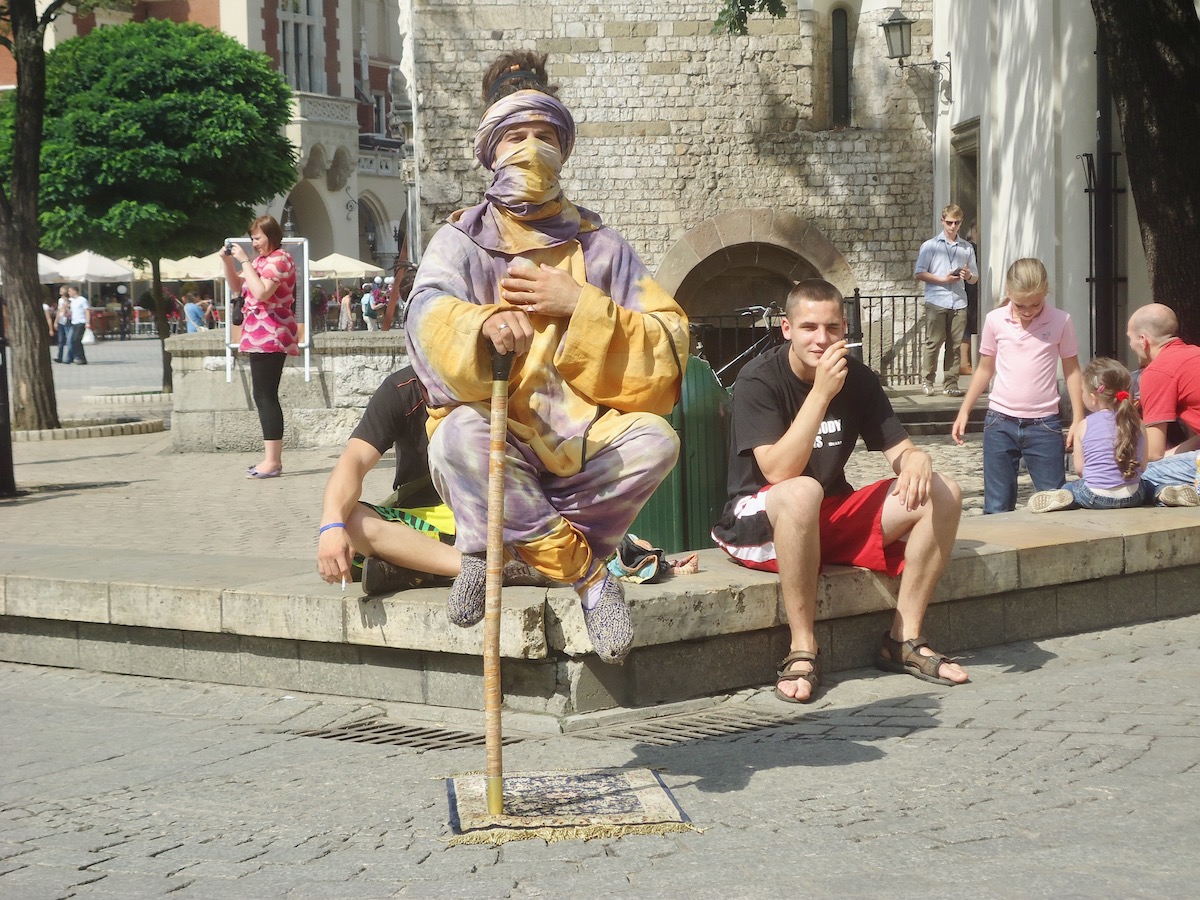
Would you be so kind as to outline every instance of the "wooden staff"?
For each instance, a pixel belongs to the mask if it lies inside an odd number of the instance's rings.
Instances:
[[[500,632],[504,541],[504,483],[507,443],[508,382],[512,364],[512,354],[502,354],[492,349],[492,383],[487,514],[488,520],[486,555],[486,586],[483,640],[483,654],[487,775],[487,800],[489,815],[503,814],[503,778],[501,712]]]

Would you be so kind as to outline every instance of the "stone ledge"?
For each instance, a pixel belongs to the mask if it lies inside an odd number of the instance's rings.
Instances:
[[[0,598],[0,659],[275,686],[471,708],[478,703],[482,626],[461,630],[447,621],[444,589],[412,591],[370,600],[315,581],[308,561],[277,559],[268,568],[246,558],[160,554],[156,559],[108,560],[100,573],[94,560],[59,560],[53,548],[8,545]],[[1023,512],[964,520],[950,565],[939,584],[925,629],[938,648],[950,652],[1199,611],[1200,517],[1194,509],[1145,509],[1108,512],[1075,511],[1038,516]],[[717,550],[701,551],[701,572],[658,584],[627,587],[637,638],[624,667],[603,666],[592,654],[577,599],[569,589],[506,589],[501,644],[508,707],[558,717],[609,708],[672,702],[768,682],[788,640],[776,576],[737,567]],[[820,580],[818,635],[827,672],[869,665],[894,607],[899,580],[845,567],[829,567]],[[173,572],[168,584],[145,584],[145,571]]]
[[[173,394],[160,392],[139,392],[141,393],[87,395],[82,398],[84,403],[90,405],[101,405],[168,404],[173,401]]]
[[[138,581],[126,580],[124,571],[90,572],[91,565],[41,567],[35,548],[24,548],[8,566],[0,596],[0,615],[82,621],[328,643],[341,643],[474,655],[482,652],[482,626],[462,630],[450,623],[445,612],[445,588],[413,590],[371,599],[321,583],[308,573],[308,561],[280,560],[274,571],[255,570],[238,557],[164,561],[160,567],[143,557]],[[933,604],[1182,567],[1200,565],[1200,517],[1194,509],[1145,509],[1102,512],[1075,511],[1036,517],[1024,512],[963,520],[952,559],[936,589]],[[721,550],[700,550],[700,572],[661,583],[625,586],[635,624],[637,648],[773,628],[787,623],[776,576],[735,565]],[[579,658],[592,653],[576,595],[568,588],[521,588],[505,589],[501,654],[513,659],[543,659],[556,654]],[[894,609],[900,580],[861,569],[829,565],[820,580],[816,620],[827,621]],[[177,573],[162,584],[144,583],[146,569]],[[222,587],[204,585],[209,567],[224,572]]]
[[[28,442],[66,440],[84,438],[123,436],[163,432],[165,428],[164,418],[143,418],[132,421],[97,419],[90,419],[53,429],[12,431],[12,439],[17,442]]]

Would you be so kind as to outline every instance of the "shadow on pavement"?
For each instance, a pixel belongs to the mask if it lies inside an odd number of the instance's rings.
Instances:
[[[0,499],[0,507],[7,507],[25,505],[35,502],[72,496],[79,492],[91,490],[118,487],[126,487],[136,483],[128,481],[114,481],[110,482],[89,482],[69,484],[45,484],[18,488],[17,496]]]
[[[693,776],[689,785],[703,792],[719,793],[744,790],[755,773],[769,769],[801,766],[817,768],[846,766],[882,759],[886,752],[875,742],[905,737],[913,732],[942,726],[935,714],[940,707],[939,694],[921,694],[898,698],[888,698],[860,706],[819,709],[806,708],[793,723],[772,725],[733,736],[701,739],[668,746],[641,743],[634,746],[630,766],[644,766],[677,776]],[[686,786],[673,781],[672,789]]]

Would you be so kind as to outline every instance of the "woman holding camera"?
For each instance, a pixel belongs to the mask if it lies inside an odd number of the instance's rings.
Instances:
[[[222,255],[227,280],[232,289],[238,288],[243,299],[243,319],[239,349],[249,360],[254,400],[258,410],[264,441],[262,461],[249,467],[247,477],[253,479],[274,478],[282,474],[282,455],[284,420],[279,398],[279,386],[287,355],[298,355],[298,330],[294,315],[296,272],[293,257],[282,249],[282,228],[274,217],[264,214],[250,223],[249,234],[256,257],[252,261],[240,245],[228,241]],[[241,263],[240,273],[235,267],[235,260]]]

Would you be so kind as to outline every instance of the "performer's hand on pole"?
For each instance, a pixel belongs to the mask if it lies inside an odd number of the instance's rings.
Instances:
[[[521,355],[527,352],[532,343],[534,331],[531,321],[523,311],[512,309],[504,309],[489,317],[482,326],[482,335],[489,342],[496,353],[501,354]]]

